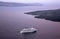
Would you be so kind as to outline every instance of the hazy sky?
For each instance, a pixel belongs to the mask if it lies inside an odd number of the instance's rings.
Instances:
[[[22,3],[20,2],[25,3],[56,3],[60,2],[60,0],[0,0],[0,1],[11,2],[19,2]]]

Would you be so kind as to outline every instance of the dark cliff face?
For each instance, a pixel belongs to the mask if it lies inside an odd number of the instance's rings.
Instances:
[[[60,9],[55,9],[57,10],[50,10],[38,11],[25,13],[25,14],[36,15],[35,18],[44,19],[53,21],[60,22]]]

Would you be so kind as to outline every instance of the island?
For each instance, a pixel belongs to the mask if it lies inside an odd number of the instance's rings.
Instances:
[[[33,16],[36,18],[41,19],[52,20],[50,21],[60,22],[60,9],[55,9],[53,10],[47,10],[39,11],[27,12],[23,14],[35,15]]]
[[[42,6],[42,4],[38,3],[22,3],[10,2],[1,2],[0,0],[0,8],[1,6],[8,7],[15,7],[19,6],[17,7],[24,6]]]

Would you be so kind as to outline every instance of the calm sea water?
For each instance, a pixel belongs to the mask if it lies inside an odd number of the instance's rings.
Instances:
[[[53,7],[55,6],[42,6],[44,7],[40,6],[27,6],[23,7],[0,7],[0,38],[3,39],[60,39],[60,22],[55,22],[43,19],[38,19],[34,18],[34,16],[29,15],[23,13],[28,12],[34,11],[41,10],[55,9],[59,9],[60,7],[57,8],[57,6]],[[37,32],[33,34],[29,34],[25,35],[20,34],[20,31],[25,27],[33,27],[37,29]]]

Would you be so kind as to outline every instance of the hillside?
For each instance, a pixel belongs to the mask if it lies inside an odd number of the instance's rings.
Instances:
[[[46,10],[40,11],[28,12],[24,14],[28,14],[36,16],[34,17],[36,18],[49,20],[53,21],[57,21],[60,22],[60,9],[55,9],[57,10]]]

